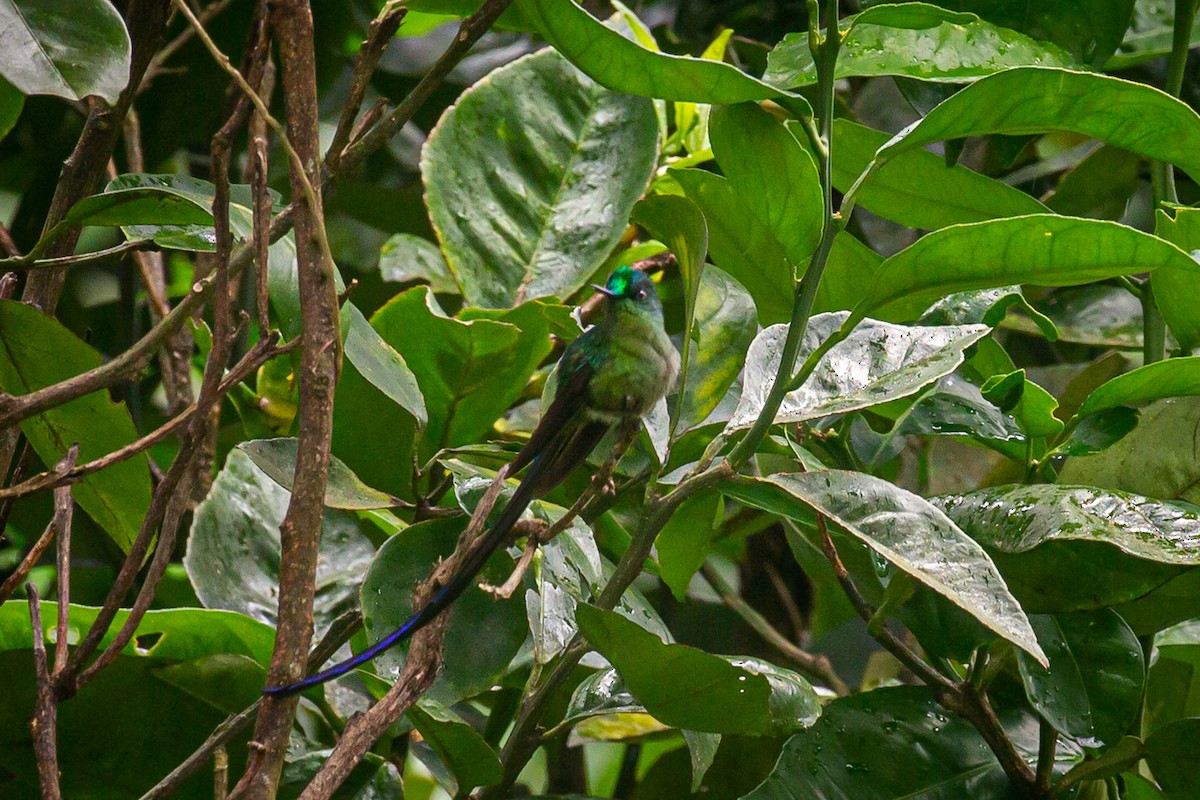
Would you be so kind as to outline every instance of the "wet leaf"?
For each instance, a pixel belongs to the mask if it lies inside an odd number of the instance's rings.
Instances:
[[[960,165],[948,166],[944,158],[925,150],[914,150],[899,155],[885,163],[860,188],[857,195],[859,204],[874,213],[912,228],[933,230],[955,224],[986,221],[990,219],[1048,212],[1047,207],[1026,193]],[[838,191],[847,192],[870,163],[877,150],[889,141],[889,135],[841,118],[834,121],[833,182]]]
[[[1002,486],[936,498],[933,502],[971,536],[991,551],[1010,586],[1028,611],[1053,612],[1090,609],[1139,598],[1181,572],[1181,568],[1200,563],[1200,510],[1190,504],[1150,499],[1139,495],[1071,485]],[[1087,581],[1062,581],[1062,575],[1088,575]]]
[[[1061,733],[1076,740],[1085,747],[1096,748],[1117,743],[1129,727],[1141,703],[1146,673],[1141,647],[1134,633],[1114,611],[1103,609],[1086,614],[1033,615],[1030,620],[1051,662],[1048,669],[1036,664],[1023,653],[1018,654],[1018,664],[1027,695],[1034,708]]]
[[[427,206],[448,264],[468,304],[503,309],[533,298],[555,296],[564,299],[582,287],[617,244],[634,204],[650,181],[658,153],[658,127],[651,101],[608,91],[581,73],[554,50],[544,50],[497,69],[466,92],[443,116],[421,154]]]
[[[809,508],[820,512],[904,572],[958,605],[987,627],[1043,663],[1046,658],[1019,603],[1009,591],[988,554],[937,507],[922,498],[881,479],[862,473],[829,470],[820,472],[781,474],[743,483],[775,491],[774,509],[804,524],[809,517]],[[740,484],[723,490],[741,500]]]
[[[988,334],[990,329],[983,325],[917,327],[895,325],[868,319],[859,323],[852,333],[824,356],[809,379],[798,389],[787,394],[775,417],[775,423],[803,421],[865,408],[912,394],[954,370],[962,363],[964,350]],[[761,331],[747,353],[742,395],[728,427],[734,430],[751,426],[762,409],[777,372],[788,328],[777,324]],[[797,366],[824,340],[837,331],[848,317],[848,312],[818,314],[809,321],[797,360]]]
[[[715,523],[722,509],[721,496],[714,491],[695,495],[687,499],[675,510],[667,524],[657,537],[656,544],[662,579],[680,603],[685,600],[690,581],[703,564],[707,556]]]
[[[1021,284],[1041,286],[1071,286],[1164,267],[1189,270],[1200,277],[1200,267],[1184,252],[1158,238],[1112,222],[1046,215],[1034,215],[951,227],[935,231],[883,262],[863,306],[867,312],[891,319],[915,317],[931,303],[951,292]]]
[[[1156,498],[1183,500],[1200,504],[1200,443],[1196,436],[1200,421],[1200,398],[1186,396],[1156,401],[1141,409],[1137,429],[1100,454],[1070,459],[1060,472],[1059,483],[1087,485],[1130,492]]]
[[[1200,718],[1187,718],[1176,721],[1153,732],[1146,740],[1146,761],[1168,800],[1185,800],[1196,796],[1200,789],[1200,775],[1192,767],[1195,743],[1200,733]]]
[[[443,667],[427,696],[443,704],[450,705],[490,688],[508,665],[528,636],[523,595],[519,590],[509,600],[499,600],[473,585],[452,605],[446,634]],[[419,522],[388,539],[373,558],[361,588],[361,602],[368,639],[373,643],[400,627],[413,612],[412,593],[417,583],[426,579],[438,561],[453,552],[459,534],[466,525],[465,517]],[[409,647],[406,641],[376,657],[373,671],[392,682],[402,667]],[[482,580],[501,586],[513,569],[513,561],[505,552],[494,553],[480,575]]]
[[[1143,328],[1140,300],[1123,288],[1097,284],[1056,289],[1036,302],[1037,311],[1048,319],[1058,333],[1057,341],[1123,349],[1141,349]],[[1043,333],[1045,323],[1040,323],[1020,314],[1012,314],[1005,318],[1002,327],[1036,335]]]
[[[424,238],[406,233],[399,233],[392,236],[381,248],[379,260],[380,275],[384,281],[402,283],[413,281],[423,281],[429,284],[433,292],[458,294],[459,289],[437,245]]]
[[[326,507],[353,510],[363,510],[391,508],[401,504],[399,499],[367,486],[343,463],[335,457],[331,457],[328,471],[324,502]],[[237,449],[245,453],[260,470],[285,489],[291,491],[294,474],[298,440],[294,438],[279,438],[266,440],[251,440],[238,445]]]
[[[0,5],[0,29],[5,31],[5,54],[0,74],[25,94],[48,94],[74,101],[96,94],[112,105],[129,80],[131,45],[124,21],[108,0],[81,0],[65,6],[53,0],[1,0]]]
[[[869,14],[865,22],[853,25],[839,53],[836,74],[838,78],[890,75],[911,77],[919,80],[961,83],[1015,67],[1032,66],[1072,67],[1077,63],[1069,54],[1051,43],[1037,41],[1016,31],[979,20],[948,21],[926,27],[894,26],[871,22]],[[789,89],[816,83],[816,67],[809,49],[807,33],[790,33],[769,54],[764,81]],[[904,4],[894,7],[903,11]]]
[[[1184,103],[1152,87],[1104,75],[1038,67],[1012,69],[981,79],[940,104],[920,121],[897,136],[877,154],[880,160],[938,141],[988,134],[1022,135],[1066,130],[1091,137],[1148,158],[1175,164],[1194,177],[1200,177],[1200,154],[1187,144],[1200,134],[1200,116]]]
[[[280,527],[292,495],[255,465],[247,454],[235,449],[229,454],[206,499],[196,508],[183,562],[198,597],[208,608],[225,608],[272,624],[276,618],[279,591]],[[318,631],[357,603],[357,587],[375,550],[352,516],[345,511],[327,510],[324,515],[316,575],[313,620]]]
[[[581,630],[591,644],[613,663],[635,697],[659,720],[684,729],[720,733],[764,733],[794,730],[812,724],[821,712],[811,686],[798,675],[757,659],[715,656],[690,647],[663,643],[658,637],[616,613],[581,604],[576,614]]]
[[[817,723],[789,739],[771,775],[744,800],[794,800],[801,797],[858,798],[937,797],[969,797],[978,800],[998,800],[1011,797],[1011,787],[1001,767],[982,738],[968,722],[938,705],[926,687],[889,687],[830,701]],[[1023,758],[1030,762],[1036,758],[1038,737],[1037,717],[1022,710],[1004,710],[1000,714],[1002,724]],[[1058,773],[1080,758],[1078,751],[1060,750]]]
[[[50,386],[102,365],[101,355],[52,317],[48,317],[32,306],[16,301],[0,300],[0,389],[18,396]],[[106,391],[94,392],[22,421],[20,426],[34,451],[47,467],[56,464],[73,444],[79,444],[77,463],[81,465],[115,451],[139,438],[125,405],[111,402]],[[72,497],[88,515],[94,519],[123,551],[128,551],[138,533],[151,497],[149,462],[143,453],[87,476],[71,488]]]

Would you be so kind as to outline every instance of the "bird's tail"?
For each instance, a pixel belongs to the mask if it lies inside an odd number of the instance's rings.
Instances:
[[[434,596],[395,631],[352,658],[292,684],[264,688],[263,694],[278,698],[287,697],[346,674],[394,646],[425,626],[456,600],[473,582],[476,576],[491,555],[505,540],[509,532],[519,519],[534,496],[534,484],[524,479],[506,504],[499,519],[489,528],[481,543],[455,571],[448,582]]]

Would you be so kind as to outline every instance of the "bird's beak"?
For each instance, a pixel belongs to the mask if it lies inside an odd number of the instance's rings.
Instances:
[[[596,284],[592,284],[592,287],[599,293],[611,298],[616,296],[615,293],[608,289],[604,286]]]

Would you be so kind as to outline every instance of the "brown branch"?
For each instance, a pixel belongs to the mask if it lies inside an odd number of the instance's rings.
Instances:
[[[388,2],[370,24],[368,36],[359,50],[347,99],[343,107],[335,133],[326,152],[325,169],[330,172],[336,171],[343,152],[355,129],[355,121],[370,83],[370,79],[386,47],[394,37],[408,9],[401,7],[394,0]]]
[[[810,653],[797,646],[775,628],[756,610],[739,595],[710,564],[706,563],[701,566],[701,573],[723,602],[766,642],[808,675],[820,681],[840,696],[850,695],[850,689],[836,672],[826,656]]]
[[[19,271],[28,271],[44,269],[55,269],[86,264],[113,259],[130,252],[157,248],[157,244],[151,240],[131,240],[102,250],[58,257],[29,260],[25,257],[19,256],[14,258],[0,259],[0,269],[7,269]]]
[[[4,489],[0,489],[0,500],[7,501],[56,487],[77,483],[87,476],[141,453],[179,431],[189,424],[197,410],[198,402],[192,404],[158,428],[125,446],[92,461],[66,469],[59,466]],[[224,377],[217,391],[218,397],[223,397],[263,364],[276,356],[290,352],[300,344],[298,339],[279,345],[277,331],[256,343]],[[0,590],[0,603],[7,596]]]
[[[57,754],[57,711],[55,693],[49,671],[39,596],[35,585],[31,583],[27,585],[32,632],[32,641],[37,688],[34,710],[30,719],[30,724],[41,789],[42,800],[61,800]]]
[[[146,71],[146,74],[139,89],[139,93],[146,90],[158,76],[169,70],[165,64],[175,53],[195,36],[195,30],[189,26],[185,26],[183,30],[173,39],[161,47],[155,55]],[[218,0],[199,11],[198,17],[202,24],[206,24],[218,14],[231,4],[233,0]]]
[[[261,698],[238,714],[229,716],[216,728],[196,751],[157,784],[145,793],[139,800],[160,800],[172,794],[188,779],[195,774],[214,755],[218,748],[225,746],[232,738],[247,728],[254,719],[262,702]],[[320,668],[362,625],[362,615],[357,609],[346,612],[334,620],[320,641],[313,649],[308,660],[306,674],[315,674]]]
[[[69,657],[68,642],[70,591],[70,551],[74,503],[69,487],[60,487],[54,491],[54,509],[51,525],[57,528],[56,573],[57,599],[57,615],[54,665],[52,674],[56,679],[65,668]],[[72,445],[60,463],[67,468],[73,465],[78,455],[78,445]]]
[[[486,32],[509,6],[513,0],[485,0],[478,10],[463,21],[453,42],[407,96],[384,120],[362,135],[342,152],[340,160],[335,160],[335,165],[341,170],[353,169],[360,165],[368,154],[382,147],[407,124],[479,38]]]
[[[299,437],[291,498],[281,529],[280,585],[276,640],[267,681],[276,686],[300,679],[312,632],[312,615],[316,565],[332,432],[333,395],[340,366],[340,332],[334,270],[325,238],[321,198],[313,189],[320,171],[312,12],[304,0],[278,0],[271,9],[280,59],[280,71],[289,135],[280,142],[294,151],[289,175],[294,198],[304,198],[294,216],[303,342],[299,398]],[[254,733],[255,748],[242,778],[231,796],[267,800],[275,794],[298,698],[264,699]],[[272,122],[268,112],[256,102],[256,107],[268,123]]]
[[[15,570],[0,587],[0,604],[4,603],[14,592],[35,565],[56,535],[61,535],[63,530],[70,527],[72,507],[69,489],[55,492],[53,515],[45,530]],[[73,444],[55,467],[69,469],[74,463],[78,454],[78,445]]]

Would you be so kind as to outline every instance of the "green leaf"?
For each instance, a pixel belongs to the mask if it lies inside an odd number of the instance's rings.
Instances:
[[[850,18],[851,26],[869,24],[904,29],[920,29],[935,28],[944,23],[969,24],[979,19],[974,13],[955,12],[922,2],[902,2],[875,5]]]
[[[1069,67],[1077,63],[1069,54],[1052,44],[1035,40],[1016,31],[976,19],[972,21],[950,22],[920,27],[895,27],[866,21],[854,24],[839,52],[836,73],[838,78],[892,75],[931,81],[960,83],[990,75],[1006,69],[1034,65]],[[807,33],[790,33],[770,52],[764,80],[774,85],[791,89],[816,83],[816,67],[808,47]]]
[[[714,109],[710,119],[710,135],[713,151],[734,193],[778,243],[790,262],[794,273],[803,272],[820,238],[824,219],[821,185],[813,158],[780,121],[752,102]]]
[[[672,514],[666,525],[655,540],[662,578],[679,602],[684,602],[692,578],[703,564],[708,553],[715,522],[720,515],[722,507],[721,495],[715,492],[705,492],[693,496],[684,501]]]
[[[1170,266],[1151,275],[1151,284],[1155,299],[1165,321],[1186,353],[1200,344],[1200,291],[1191,270]],[[1155,234],[1174,244],[1195,258],[1200,248],[1200,210],[1180,208],[1176,210],[1173,220],[1163,209],[1155,214]]]
[[[1016,306],[1031,318],[1032,325],[1049,341],[1056,341],[1059,336],[1055,323],[1048,317],[1042,314],[1027,301],[1020,286],[1009,286],[952,293],[943,297],[928,308],[917,321],[922,324],[936,325],[982,323],[995,327],[1006,321],[1008,309]]]
[[[912,394],[954,370],[963,362],[963,351],[989,333],[989,327],[982,325],[915,327],[895,325],[868,319],[860,322],[846,339],[829,349],[802,387],[786,395],[775,417],[775,423],[803,421],[866,408]],[[778,370],[787,329],[783,324],[764,329],[753,341],[747,354],[742,394],[728,427],[735,430],[750,427],[761,412]],[[809,321],[797,360],[797,365],[840,328],[850,315],[845,312],[816,315]]]
[[[811,116],[811,109],[803,99],[760,81],[723,62],[667,54],[648,49],[605,26],[571,0],[518,0],[514,5],[531,21],[539,33],[576,66],[598,82],[615,91],[667,100],[715,104],[725,104],[781,98],[800,116]]]
[[[938,508],[922,498],[878,478],[861,473],[829,470],[821,472],[778,474],[750,483],[776,489],[776,502],[792,508],[786,515],[803,523],[811,508],[826,516],[904,572],[953,602],[987,627],[1045,664],[1046,658],[1023,611],[985,551]],[[738,497],[737,486],[729,492]]]
[[[1200,135],[1200,116],[1184,103],[1153,87],[1103,75],[1057,69],[1028,67],[1010,70],[984,78],[960,91],[894,139],[877,154],[879,161],[937,141],[987,134],[1025,135],[1064,130],[1092,137],[1147,158],[1175,164],[1194,178],[1200,178],[1200,154],[1188,144]]]
[[[138,797],[195,751],[231,710],[240,710],[259,698],[274,637],[270,626],[232,612],[197,609],[148,610],[138,627],[134,638],[92,684],[58,709],[57,755],[63,791],[73,797]],[[0,704],[0,768],[6,772],[5,797],[39,798],[39,784],[29,726],[36,686],[31,645],[32,637],[28,603],[12,599],[0,607],[0,674],[5,675],[5,701]],[[80,640],[97,615],[99,608],[71,605],[67,632],[72,643]],[[212,797],[212,780],[185,784],[177,796],[191,798]],[[245,735],[229,741],[230,770],[241,767],[246,757]],[[42,622],[46,639],[53,638],[57,608],[54,602],[42,602]],[[128,618],[128,610],[119,610],[100,646],[109,644]],[[163,709],[171,710],[171,735],[163,736]]]
[[[794,291],[794,271],[785,252],[766,225],[753,215],[736,194],[727,179],[701,169],[671,170],[669,174],[677,180],[688,198],[701,208],[707,221],[710,256],[715,264],[744,286],[754,300],[761,324],[769,324],[789,319]]]
[[[630,690],[657,719],[676,727],[703,732],[762,734],[795,730],[812,724],[821,712],[811,685],[796,674],[757,659],[715,656],[687,646],[663,643],[659,638],[618,614],[581,604],[576,612],[581,632],[619,671]]]
[[[989,800],[1011,797],[1011,784],[985,742],[968,722],[938,705],[927,687],[886,687],[830,701],[816,724],[789,739],[771,775],[743,800],[795,800],[799,798],[898,798],[935,797]],[[1024,759],[1030,762],[1036,758],[1038,736],[1036,718],[1026,711],[1000,711],[1001,723]],[[1078,760],[1078,753],[1061,748],[1059,756]]]
[[[635,740],[670,728],[648,714],[643,706],[630,694],[618,672],[612,668],[590,674],[577,686],[572,694],[564,721],[572,724],[572,740],[615,742]]]
[[[196,508],[183,562],[198,597],[208,608],[222,608],[242,613],[263,621],[274,622],[278,604],[280,528],[292,495],[263,471],[241,449],[231,451],[204,501]],[[355,605],[357,586],[375,550],[352,516],[344,511],[328,510],[323,519],[313,618],[318,630]]]
[[[745,364],[746,353],[757,331],[757,316],[754,303],[748,292],[731,276],[718,268],[709,266],[702,274],[697,298],[694,331],[695,345],[689,361],[688,376],[677,424],[678,430],[685,431],[703,422],[719,405]]]
[[[551,296],[565,298],[583,286],[617,244],[633,206],[650,181],[656,163],[658,127],[651,101],[608,91],[591,80],[550,49],[498,68],[463,94],[445,114],[423,148],[422,167],[430,216],[448,263],[469,305],[506,308],[532,298]]]
[[[327,508],[354,510],[364,510],[392,508],[402,503],[399,499],[367,486],[343,463],[335,457],[331,457],[328,469],[324,503]],[[294,474],[298,440],[293,438],[264,439],[243,442],[236,447],[248,456],[258,468],[283,488],[291,491]]]
[[[1138,598],[1175,576],[1182,568],[1200,563],[1200,510],[1188,504],[1154,500],[1138,495],[1077,486],[1038,485],[996,487],[936,498],[933,502],[967,533],[990,550],[1013,591],[1030,611],[1055,612],[1092,609]],[[1087,582],[1061,580],[1066,575],[1088,575]]]
[[[444,667],[426,696],[449,706],[490,688],[512,660],[528,635],[523,592],[518,591],[509,600],[498,600],[473,585],[451,607],[445,642]],[[386,541],[373,559],[361,588],[361,602],[369,641],[377,641],[398,628],[413,613],[412,594],[415,585],[429,576],[436,562],[453,552],[459,534],[467,524],[465,518],[426,521],[410,526]],[[407,657],[407,641],[378,656],[373,663],[376,674],[394,681]],[[500,586],[512,571],[514,561],[504,552],[494,554],[480,574],[481,579]]]
[[[1134,633],[1118,614],[1107,608],[1086,614],[1032,615],[1030,620],[1050,660],[1049,669],[1036,664],[1023,653],[1018,653],[1018,664],[1029,702],[1056,730],[1090,748],[1116,744],[1128,729],[1141,703],[1146,672],[1141,646]]]
[[[1089,455],[1106,449],[1122,439],[1136,427],[1138,420],[1138,411],[1118,406],[1085,417],[1071,430],[1068,439],[1055,447],[1054,452],[1059,455],[1072,456]]]
[[[1112,222],[1046,215],[1029,216],[947,227],[929,234],[882,263],[862,308],[885,318],[914,317],[936,299],[952,292],[1020,284],[1067,287],[1167,267],[1189,270],[1200,277],[1200,267],[1186,253],[1158,238]]]
[[[536,304],[528,304],[499,318],[505,320],[479,319],[464,321],[442,316],[428,287],[417,286],[395,297],[372,317],[372,325],[386,343],[395,349],[415,375],[429,413],[425,434],[434,449],[476,442],[491,429],[493,422],[517,399],[533,372],[551,350],[548,324]]]
[[[124,21],[108,0],[80,0],[67,6],[52,0],[0,0],[0,29],[5,31],[5,56],[0,65],[0,74],[25,94],[47,94],[74,101],[96,94],[112,105],[129,80],[131,45]]]
[[[1175,3],[1164,0],[1142,0],[1135,4],[1133,23],[1127,30],[1118,50],[1103,65],[1105,71],[1116,72],[1146,63],[1169,54],[1172,49]],[[1189,48],[1200,44],[1200,17],[1193,22]]]
[[[1047,200],[1047,205],[1056,212],[1063,215],[1104,219],[1117,221],[1123,218],[1133,195],[1139,189],[1142,160],[1131,152],[1108,146],[1096,148],[1080,162],[1063,174],[1053,192]]]
[[[504,774],[497,754],[472,726],[463,721],[449,709],[429,699],[424,699],[411,707],[407,713],[422,738],[432,747],[453,775],[460,790],[481,786],[489,786],[499,782]]]
[[[1200,734],[1200,718],[1193,717],[1179,720],[1155,731],[1146,740],[1146,761],[1168,800],[1185,800],[1196,797],[1200,790],[1200,774],[1193,768],[1194,762],[1195,744]]]
[[[922,149],[905,152],[888,161],[877,169],[858,191],[858,204],[875,214],[912,228],[934,230],[951,225],[1048,212],[1047,207],[1026,193],[960,165],[947,166],[945,158]],[[891,140],[888,134],[862,126],[843,118],[834,120],[833,181],[836,188],[845,194],[870,164],[877,150]]]
[[[1068,287],[1049,293],[1038,300],[1037,307],[1057,332],[1057,341],[1090,345],[1099,347],[1140,350],[1142,346],[1143,323],[1140,300],[1124,288],[1099,284]],[[1031,320],[1015,313],[1005,318],[1003,327],[1035,335],[1042,333],[1047,323]]]
[[[0,76],[0,140],[7,136],[19,118],[24,106],[24,96],[17,88]]]
[[[1122,406],[1133,406],[1165,398],[1200,394],[1200,356],[1173,359],[1148,364],[1107,381],[1089,395],[1079,410],[1077,417],[1083,417],[1097,412]]]
[[[424,427],[428,421],[424,400],[415,377],[403,359],[376,331],[352,302],[343,305],[343,312],[348,328],[344,343],[344,353],[347,360],[358,370],[359,374],[411,415],[419,427]]]
[[[1177,499],[1200,504],[1200,463],[1197,459],[1194,444],[1200,424],[1200,399],[1189,396],[1155,401],[1141,410],[1137,428],[1113,446],[1098,455],[1070,459],[1060,473],[1059,483],[1087,485],[1135,493],[1157,498]]]
[[[818,288],[814,306],[815,311],[837,311],[853,309],[858,305],[871,285],[883,258],[848,232],[842,231],[835,236],[827,264]]]
[[[57,321],[31,306],[16,301],[0,300],[0,389],[17,396],[50,386],[101,365],[102,356]],[[79,443],[77,463],[81,465],[115,451],[139,438],[127,409],[111,401],[106,391],[94,392],[22,421],[20,426],[34,451],[48,468],[56,464],[73,444]],[[104,530],[122,550],[127,552],[138,534],[151,497],[149,462],[143,453],[85,477],[71,487],[72,497]]]
[[[384,281],[403,283],[414,281],[423,281],[428,283],[433,292],[457,294],[460,290],[441,252],[435,244],[424,238],[409,233],[398,233],[389,238],[380,250],[379,265],[380,275]]]
[[[1057,400],[1042,387],[1027,379],[1025,369],[1002,375],[996,375],[988,379],[981,387],[981,392],[985,398],[996,405],[1003,411],[1012,413],[1023,433],[1030,438],[1044,438],[1058,435],[1064,428],[1064,423],[1055,416],[1058,405]]]
[[[1145,749],[1143,741],[1132,736],[1125,736],[1116,744],[1107,748],[1097,757],[1086,760],[1076,765],[1063,776],[1063,780],[1073,784],[1080,781],[1093,780],[1100,780],[1117,775],[1134,766],[1144,757]],[[1129,800],[1135,800],[1134,796],[1128,795]]]

